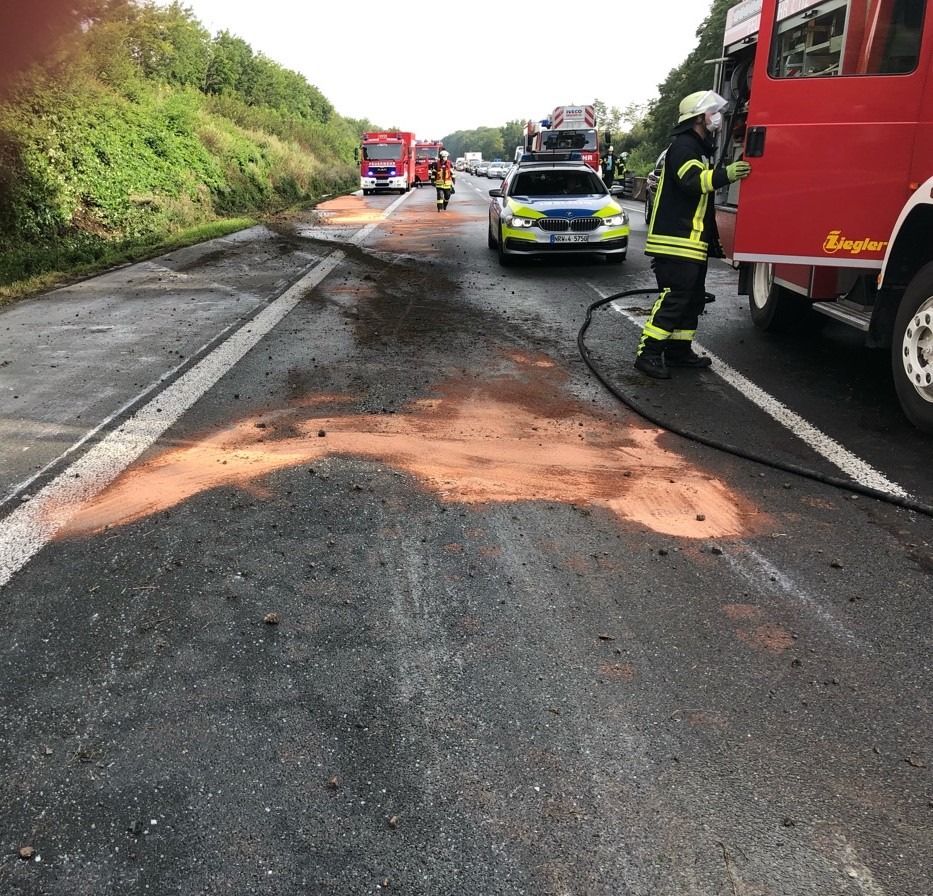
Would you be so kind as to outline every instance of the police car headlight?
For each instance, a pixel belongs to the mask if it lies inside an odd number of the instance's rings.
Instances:
[[[616,227],[628,225],[628,217],[627,212],[623,211],[618,214],[609,216],[604,219],[605,226]]]
[[[534,226],[536,220],[514,215],[513,215],[507,222],[510,227],[518,229],[521,228],[529,228]]]

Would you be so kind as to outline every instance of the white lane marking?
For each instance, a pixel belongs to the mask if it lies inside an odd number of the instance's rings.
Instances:
[[[29,500],[18,507],[0,522],[0,588],[30,560],[80,508],[108,485],[149,447],[295,307],[302,296],[321,281],[346,257],[339,249],[328,255],[314,268],[202,360],[149,402],[116,430],[110,433]]]
[[[103,420],[34,474],[14,485],[0,501],[0,509],[22,493],[34,482],[38,480],[106,428],[140,400],[160,387],[165,381],[170,379],[187,364],[189,360],[184,360],[166,372],[136,395]],[[238,321],[228,325],[218,332],[211,340],[192,352],[192,356],[197,356],[206,350],[208,345],[216,341],[230,331],[242,324]],[[227,290],[233,295],[254,297],[253,294],[240,292],[231,288],[212,283],[209,287]],[[197,302],[197,304],[207,304],[207,302]]]
[[[700,344],[695,342],[695,346],[710,357],[714,364],[714,372],[757,406],[857,483],[900,497],[910,497],[906,491],[863,460],[850,452],[829,436],[792,411],[785,405],[732,368],[725,362]],[[610,307],[639,327],[643,326],[644,318],[633,315],[613,301]],[[593,284],[589,284],[603,299],[608,295]]]
[[[402,194],[382,212],[379,220],[366,225],[353,236],[349,240],[349,242],[356,245],[360,244],[386,219],[408,198],[414,194],[410,191]],[[354,194],[362,196],[362,190],[359,190]]]
[[[170,378],[185,365],[184,360],[121,406],[114,412],[107,417],[97,426],[87,432],[65,450],[30,477],[14,485],[0,501],[0,508],[27,489],[34,482],[40,479],[49,471],[103,430],[114,420],[118,418],[142,398],[157,389],[163,381]],[[222,335],[234,325],[230,325],[218,334]],[[195,354],[203,351],[206,346],[202,346]]]

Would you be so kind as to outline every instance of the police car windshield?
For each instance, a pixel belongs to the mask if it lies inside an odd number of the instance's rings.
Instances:
[[[607,191],[602,181],[591,171],[553,169],[551,170],[522,172],[516,178],[510,194],[531,197],[589,196],[595,194],[603,194]]]

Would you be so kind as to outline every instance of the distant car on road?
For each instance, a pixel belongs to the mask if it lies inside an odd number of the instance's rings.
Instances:
[[[511,167],[511,164],[507,162],[491,162],[487,170],[487,177],[492,178],[504,179]]]
[[[477,166],[476,171],[476,175],[484,177],[488,175],[489,162],[480,162]]]

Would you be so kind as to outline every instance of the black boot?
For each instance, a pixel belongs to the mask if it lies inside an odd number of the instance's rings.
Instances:
[[[635,368],[650,377],[657,379],[670,379],[671,375],[665,365],[663,356],[651,353],[642,353],[636,357],[634,364]]]
[[[679,346],[668,347],[664,355],[667,366],[672,367],[700,369],[710,367],[712,363],[711,358],[696,354],[689,343],[685,343]]]

